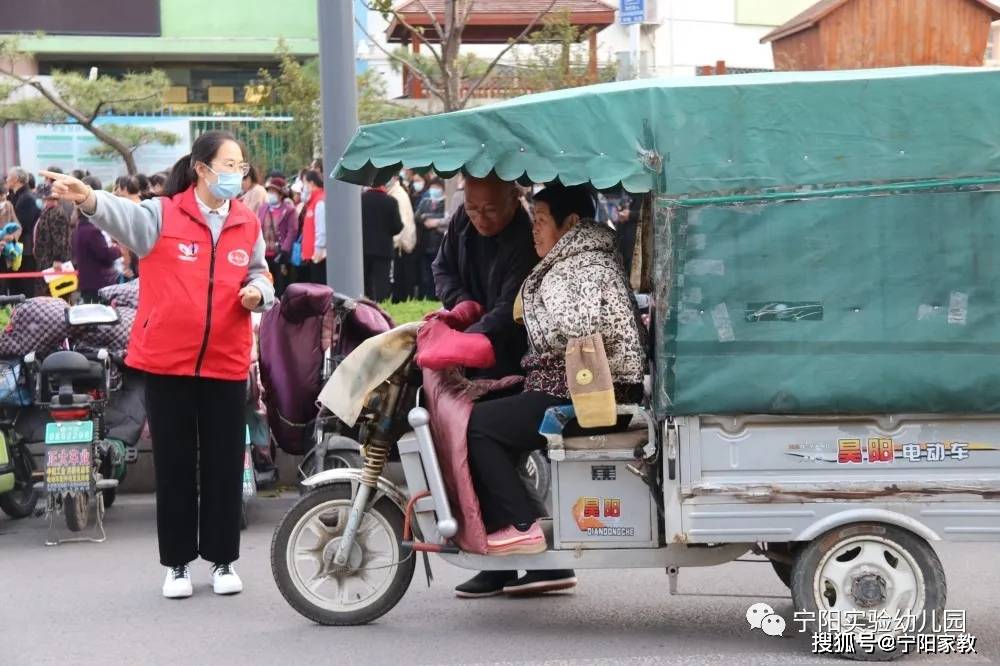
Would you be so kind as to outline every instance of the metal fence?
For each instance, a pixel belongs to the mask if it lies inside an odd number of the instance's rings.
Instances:
[[[292,117],[281,109],[262,107],[250,110],[230,109],[221,110],[217,107],[188,105],[183,107],[166,107],[155,113],[128,114],[137,117],[160,117],[187,118],[190,124],[190,135],[192,141],[205,132],[216,130],[229,131],[247,146],[251,162],[261,170],[262,176],[273,169],[286,174],[294,173],[305,164],[298,164],[300,160],[289,155],[288,134],[282,131],[282,125],[291,121]]]

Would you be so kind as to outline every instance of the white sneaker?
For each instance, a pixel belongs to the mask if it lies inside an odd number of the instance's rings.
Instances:
[[[217,564],[212,567],[213,579],[213,589],[216,594],[224,595],[228,595],[240,593],[243,589],[243,585],[232,564]]]
[[[167,598],[186,598],[192,596],[193,592],[189,565],[182,565],[176,567],[168,568],[162,590],[163,596]]]

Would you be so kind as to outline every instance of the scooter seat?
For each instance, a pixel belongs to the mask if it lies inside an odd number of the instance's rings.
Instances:
[[[42,363],[41,370],[44,377],[51,379],[72,381],[77,380],[83,380],[96,384],[104,380],[104,368],[101,363],[87,359],[83,354],[73,351],[57,351],[46,357]]]
[[[71,351],[58,351],[51,354],[44,359],[41,368],[42,372],[49,374],[58,374],[68,376],[76,376],[88,374],[90,371],[90,361],[83,355],[77,352]]]

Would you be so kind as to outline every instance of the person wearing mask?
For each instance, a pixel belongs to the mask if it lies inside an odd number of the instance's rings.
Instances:
[[[466,201],[451,218],[433,269],[437,293],[448,313],[435,314],[422,327],[418,337],[418,365],[432,369],[460,366],[474,369],[468,372],[473,377],[497,378],[521,373],[521,359],[529,347],[525,329],[515,323],[513,313],[514,303],[522,284],[538,262],[530,217],[519,202],[519,193],[514,183],[502,181],[491,174],[486,178],[465,178]],[[513,594],[568,589],[576,584],[573,571],[531,571],[519,579],[516,571],[483,571],[455,588],[456,595],[463,598],[488,597],[506,592]],[[460,322],[455,329],[450,322]]]
[[[399,176],[392,178],[386,192],[396,200],[403,228],[393,239],[394,252],[392,274],[392,300],[396,303],[414,298],[416,294],[419,280],[419,255],[414,252],[417,245],[418,232],[415,225],[414,210],[408,193]]]
[[[257,210],[265,243],[265,257],[274,280],[276,297],[280,297],[289,283],[292,246],[298,233],[298,221],[295,206],[285,193],[287,184],[283,176],[270,177],[266,184],[267,198]]]
[[[426,195],[420,202],[415,212],[415,219],[420,237],[421,254],[420,259],[420,285],[419,294],[421,299],[436,300],[436,294],[433,264],[440,250],[442,239],[447,228],[447,221],[445,217],[445,195],[443,182],[436,177],[430,179]]]
[[[242,145],[229,132],[209,131],[197,137],[189,153],[175,163],[162,196],[139,204],[98,191],[69,176],[57,177],[53,192],[77,205],[82,214],[140,257],[142,277],[138,309],[125,363],[145,373],[145,400],[153,447],[160,561],[167,569],[161,593],[170,599],[192,596],[190,563],[200,555],[212,565],[213,590],[218,594],[236,594],[244,587],[232,564],[239,558],[246,396],[252,340],[251,311],[265,312],[275,300],[264,256],[264,242],[256,215],[237,200],[248,166]]]
[[[250,164],[250,168],[242,183],[242,192],[240,199],[249,209],[256,212],[265,201],[267,196],[267,190],[261,185],[257,170]]]
[[[390,297],[390,274],[393,255],[393,237],[404,229],[397,201],[386,192],[385,188],[367,188],[361,195],[361,214],[363,238],[363,256],[364,290],[367,297],[380,303]]]
[[[413,173],[409,185],[409,190],[411,201],[411,205],[415,212],[418,207],[420,202],[426,194],[425,189],[425,179],[423,175],[415,173]]]
[[[39,203],[32,192],[33,177],[21,167],[15,166],[8,170],[6,181],[6,185],[8,192],[8,199],[12,205],[17,221],[21,228],[21,241],[23,245],[23,253],[20,265],[21,272],[32,272],[36,270],[33,246],[34,228],[41,211]],[[34,295],[34,286],[31,280],[17,280],[11,288],[16,293],[20,293],[30,297]]]
[[[326,284],[326,252],[325,193],[323,179],[319,171],[309,170],[304,173],[301,196],[303,204],[301,227],[302,264],[300,270],[303,275],[303,281]]]

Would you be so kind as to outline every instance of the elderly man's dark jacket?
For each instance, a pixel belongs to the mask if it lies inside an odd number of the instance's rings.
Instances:
[[[514,218],[502,232],[494,237],[485,237],[479,234],[467,216],[464,206],[458,208],[451,219],[439,252],[433,264],[433,274],[438,297],[449,310],[462,301],[471,300],[478,302],[486,311],[486,315],[466,332],[485,334],[492,343],[497,360],[496,367],[476,375],[480,377],[499,377],[511,374],[521,374],[520,362],[527,348],[525,327],[513,321],[513,304],[523,282],[538,261],[532,238],[530,217],[519,204]]]
[[[26,186],[22,186],[18,191],[10,194],[9,199],[12,204],[18,221],[22,228],[21,241],[24,245],[23,254],[33,256],[33,244],[34,226],[40,214],[35,198]]]

